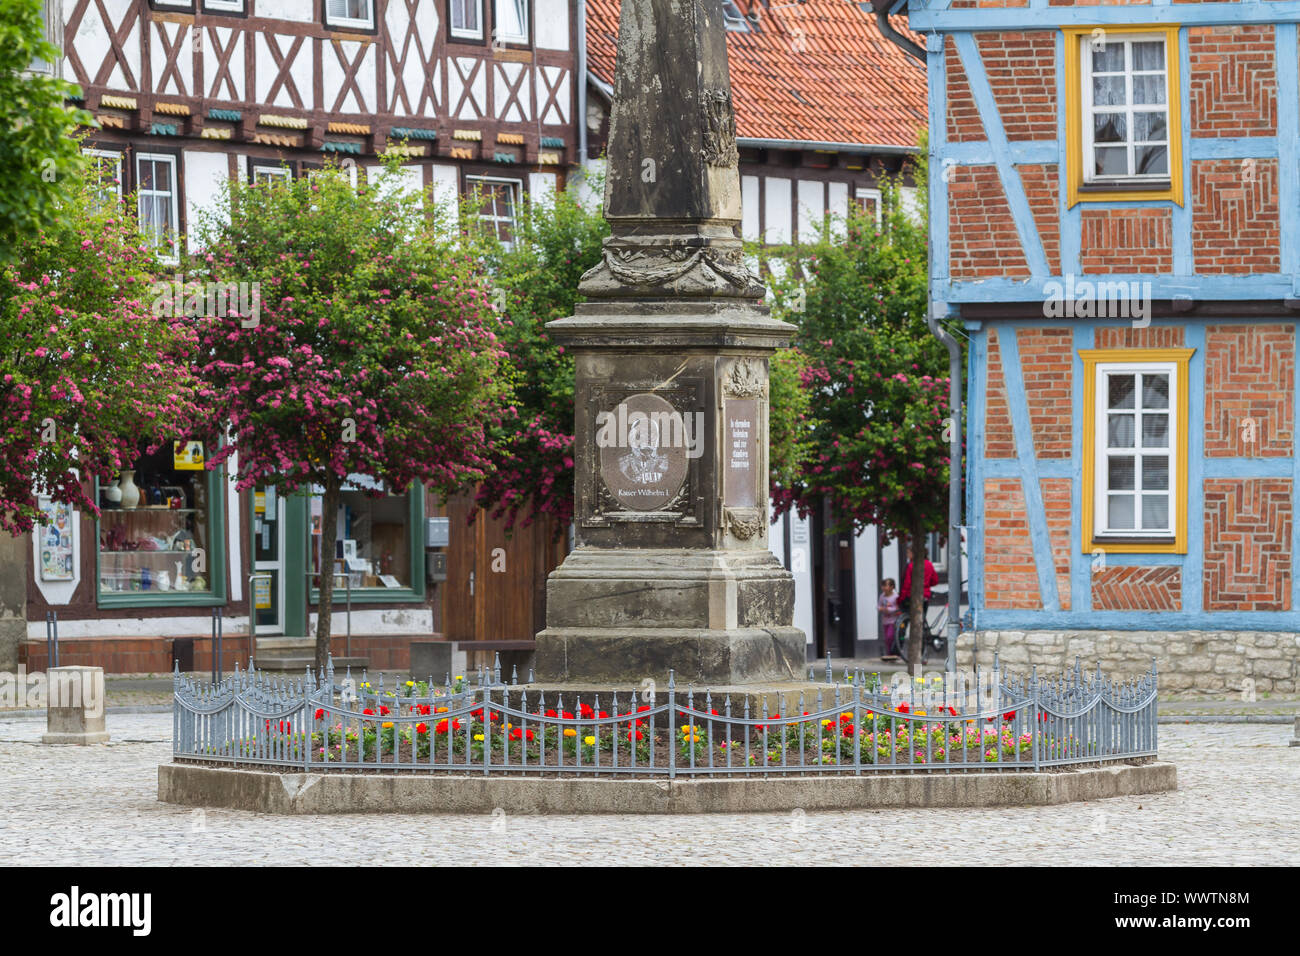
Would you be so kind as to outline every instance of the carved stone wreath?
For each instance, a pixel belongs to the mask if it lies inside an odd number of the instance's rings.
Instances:
[[[761,535],[763,527],[764,515],[759,509],[747,508],[725,509],[727,528],[733,536],[741,540],[749,540]]]
[[[735,121],[730,92],[726,90],[708,90],[703,95],[704,129],[702,152],[704,161],[709,165],[721,167],[736,166],[738,162]]]
[[[637,294],[647,294],[660,289],[682,294],[719,294],[761,297],[765,289],[744,263],[740,251],[709,245],[692,249],[680,246],[631,248],[606,245],[600,262],[582,277],[580,287],[587,294],[597,294],[633,290]]]
[[[765,393],[766,381],[760,362],[750,359],[740,359],[733,363],[723,382],[724,395],[728,397],[745,398],[759,396]]]

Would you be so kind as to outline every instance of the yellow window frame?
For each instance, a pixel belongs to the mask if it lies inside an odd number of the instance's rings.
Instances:
[[[1067,204],[1070,208],[1082,202],[1170,201],[1179,206],[1184,204],[1183,157],[1181,105],[1179,25],[1153,24],[1149,25],[1105,25],[1064,27],[1064,98],[1066,114]],[[1162,34],[1166,40],[1169,184],[1167,188],[1147,190],[1110,190],[1084,187],[1081,42],[1097,30],[1103,30],[1108,35],[1139,34]]]
[[[1190,427],[1189,414],[1189,367],[1194,348],[1167,348],[1163,349],[1080,349],[1078,353],[1083,363],[1083,397],[1081,527],[1082,552],[1089,555],[1099,549],[1105,553],[1187,553],[1188,453]],[[1118,542],[1094,538],[1095,504],[1097,366],[1103,364],[1147,365],[1155,363],[1174,363],[1177,371],[1175,406],[1177,430],[1173,452],[1176,462],[1174,497],[1173,541]]]

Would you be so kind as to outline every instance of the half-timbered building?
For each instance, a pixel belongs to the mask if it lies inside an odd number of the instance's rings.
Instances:
[[[932,298],[939,314],[960,319],[970,336],[967,501],[975,573],[971,576],[975,631],[962,650],[1016,665],[1072,666],[1078,654],[1091,666],[1141,671],[1158,657],[1163,688],[1253,693],[1296,690],[1300,587],[1294,563],[1300,550],[1296,340],[1300,303],[1300,83],[1297,66],[1298,3],[1254,0],[1096,4],[1064,0],[877,0],[881,12],[906,7],[911,29],[925,35],[931,147]]]

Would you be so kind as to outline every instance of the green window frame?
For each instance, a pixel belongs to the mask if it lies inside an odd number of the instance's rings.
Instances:
[[[211,549],[206,558],[210,589],[203,592],[169,591],[129,592],[101,591],[100,519],[96,518],[93,543],[95,556],[94,584],[97,608],[211,606],[223,606],[228,602],[226,564],[227,547],[225,514],[226,506],[225,468],[220,467],[206,472],[208,499],[212,504],[210,510],[210,529]],[[94,483],[95,501],[99,500],[100,484],[97,478]]]
[[[408,541],[411,575],[411,586],[401,588],[373,587],[353,588],[352,593],[352,604],[397,603],[423,603],[426,598],[425,559],[423,544],[424,504],[425,495],[422,483],[412,483],[408,489]],[[345,606],[346,592],[344,588],[336,585],[334,596],[334,605],[336,612]],[[319,606],[320,592],[314,579],[309,592],[309,601],[314,606]],[[306,539],[303,535],[302,544],[302,560],[298,573],[305,576],[307,564],[305,551]],[[304,492],[299,497],[304,517],[302,528],[306,529],[307,498]]]

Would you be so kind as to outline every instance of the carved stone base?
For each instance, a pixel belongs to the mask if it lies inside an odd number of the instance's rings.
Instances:
[[[672,550],[608,550],[579,548],[548,578],[547,628],[537,636],[536,680],[554,682],[666,680],[671,668],[681,682],[740,684],[802,679],[806,652],[803,632],[791,626],[794,594],[792,577],[768,551]]]

